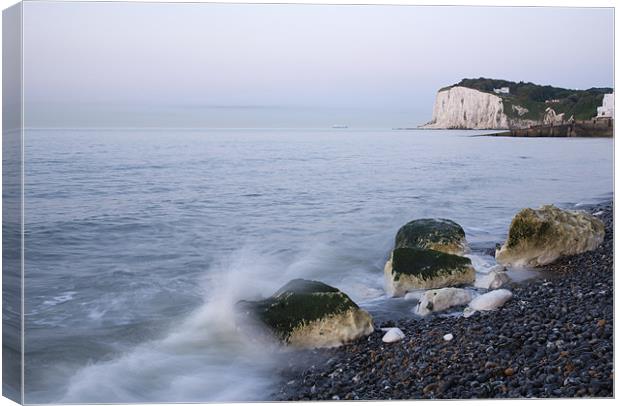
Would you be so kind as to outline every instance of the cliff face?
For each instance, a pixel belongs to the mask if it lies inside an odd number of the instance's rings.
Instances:
[[[436,97],[432,119],[424,128],[483,129],[517,129],[540,125],[557,125],[582,120],[590,120],[597,115],[597,107],[599,115],[606,117],[614,115],[612,111],[605,112],[604,95],[610,100],[611,88],[592,88],[585,90],[566,89],[526,82],[514,82],[498,79],[479,78],[477,79],[463,79],[458,83],[439,91]]]
[[[520,126],[530,124],[524,120],[509,118],[504,111],[504,104],[501,97],[488,93],[460,86],[455,86],[438,92],[435,102],[432,119],[429,123],[422,127],[427,128],[491,129],[506,129],[516,125]],[[519,106],[512,106],[518,115],[522,115],[523,108]]]

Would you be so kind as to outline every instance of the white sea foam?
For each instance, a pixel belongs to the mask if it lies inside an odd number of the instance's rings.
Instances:
[[[464,255],[471,260],[473,266],[477,273],[487,274],[496,264],[494,258],[488,255],[470,254]]]
[[[45,306],[53,306],[70,301],[71,300],[72,300],[77,292],[73,291],[69,291],[62,294],[61,294],[43,302],[44,307]]]
[[[255,400],[263,399],[277,380],[273,369],[281,352],[278,347],[254,340],[236,327],[234,305],[241,299],[257,299],[271,294],[290,279],[301,277],[326,281],[345,290],[354,300],[373,301],[383,296],[383,291],[372,285],[380,286],[381,278],[361,269],[338,273],[331,271],[343,267],[333,255],[333,250],[322,244],[317,244],[305,253],[294,258],[288,263],[279,255],[266,255],[254,247],[245,247],[234,252],[209,269],[202,282],[206,302],[186,318],[182,320],[160,339],[144,343],[112,360],[93,364],[79,370],[70,380],[66,393],[60,402],[171,402]],[[102,315],[101,309],[93,309],[90,315],[94,320]]]
[[[204,282],[209,298],[206,303],[184,320],[180,320],[168,334],[161,339],[144,343],[112,360],[93,364],[81,369],[71,378],[66,393],[60,402],[153,402],[257,400],[267,396],[270,386],[274,383],[273,368],[278,350],[240,333],[235,323],[234,306],[236,300],[272,289],[274,282],[265,276],[274,274],[273,270],[282,268],[254,257],[250,252],[243,250],[235,253],[219,270],[212,270],[215,275]]]

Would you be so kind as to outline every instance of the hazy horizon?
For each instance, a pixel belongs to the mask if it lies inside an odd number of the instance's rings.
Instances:
[[[467,77],[487,77],[569,88],[613,87],[613,8],[570,8],[407,6],[371,6],[166,3],[82,3],[26,2],[24,6],[24,87],[27,127],[325,127],[340,123],[354,127],[386,128],[415,126],[430,120],[436,90]]]

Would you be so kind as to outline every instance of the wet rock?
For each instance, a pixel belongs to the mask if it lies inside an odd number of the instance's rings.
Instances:
[[[265,329],[278,339],[291,346],[303,348],[332,347],[341,345],[372,333],[374,329],[371,316],[365,311],[359,308],[347,295],[335,288],[320,282],[299,279],[295,279],[286,284],[272,296],[264,300],[258,301],[242,301],[237,303],[237,308],[242,316],[242,322],[253,322],[254,326]]]
[[[465,233],[462,227],[452,220],[444,219],[418,219],[410,222],[401,227],[396,234],[395,243],[395,249],[400,248],[416,248],[433,250],[455,255],[463,255],[468,249]]]
[[[537,209],[524,209],[515,216],[511,223],[507,240],[496,254],[497,262],[504,265],[519,266],[539,266],[551,263],[561,256],[572,255],[592,250],[599,246],[603,241],[605,234],[605,227],[603,222],[598,218],[590,214],[579,211],[562,210],[552,205],[548,205]]]
[[[432,289],[473,283],[475,279],[475,271],[469,258],[458,256],[437,251],[415,248],[396,248],[384,268],[385,284],[387,293],[392,296],[403,296],[409,291],[421,289]]]
[[[471,283],[475,280],[475,272],[470,259],[460,256],[469,250],[463,228],[453,221],[446,219],[417,219],[406,224],[399,229],[396,235],[394,248],[384,268],[386,292],[392,296],[402,296],[411,291],[422,289],[431,289]]]

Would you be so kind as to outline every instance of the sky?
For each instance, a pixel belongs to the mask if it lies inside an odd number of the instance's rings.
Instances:
[[[27,127],[319,127],[342,124],[354,127],[383,128],[415,126],[430,120],[436,90],[467,77],[488,77],[573,88],[613,87],[613,10],[609,8],[584,8],[401,6],[268,5],[229,4],[25,2],[24,9],[24,91]]]

